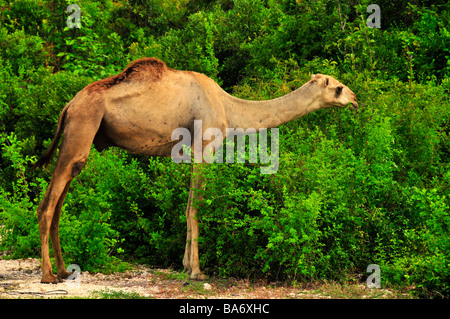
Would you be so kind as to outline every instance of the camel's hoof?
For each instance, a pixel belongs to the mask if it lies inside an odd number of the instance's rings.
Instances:
[[[191,274],[190,278],[191,280],[202,281],[208,280],[208,276],[207,276],[202,273],[197,273],[199,274]]]
[[[52,274],[41,278],[41,283],[44,284],[56,284],[60,282],[60,281],[56,276]]]

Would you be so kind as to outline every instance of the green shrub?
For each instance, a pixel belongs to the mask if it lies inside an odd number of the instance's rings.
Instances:
[[[125,266],[110,254],[118,241],[118,232],[112,229],[109,222],[110,214],[108,199],[109,194],[105,193],[100,196],[91,189],[85,189],[84,192],[77,192],[69,193],[64,204],[60,225],[60,234],[63,254],[67,264],[76,263],[84,270],[93,271],[112,271],[121,269]],[[10,258],[36,257],[40,255],[40,241],[36,209],[48,186],[48,182],[43,178],[34,178],[32,182],[27,176],[27,167],[35,161],[35,157],[24,156],[21,154],[23,142],[18,141],[14,133],[7,136],[3,134],[0,138],[0,143],[3,157],[9,161],[16,174],[12,182],[12,193],[0,187],[0,222],[2,226],[0,230],[1,240],[0,249],[7,251]],[[69,206],[71,212],[67,212]],[[30,195],[34,193],[35,197]]]
[[[1,156],[8,161],[15,173],[11,178],[10,183],[11,189],[7,190],[0,186],[0,225],[0,234],[1,238],[0,245],[0,250],[7,251],[11,258],[20,258],[38,256],[40,244],[37,216],[34,209],[36,206],[28,194],[37,186],[45,186],[48,184],[42,179],[38,179],[33,183],[28,183],[26,176],[27,167],[30,162],[34,161],[34,157],[22,156],[21,151],[25,143],[18,140],[14,133],[7,136],[3,133],[0,136]]]
[[[3,43],[0,47],[0,55],[4,61],[7,61],[13,74],[22,76],[31,75],[33,71],[44,65],[48,54],[44,49],[44,40],[38,36],[32,35],[28,35],[22,30],[17,30],[13,32],[9,32],[4,28],[0,28],[0,43]]]
[[[450,210],[445,196],[440,196],[436,189],[427,190],[414,187],[409,190],[409,197],[407,202],[415,217],[410,219],[415,228],[404,230],[406,237],[405,243],[408,248],[403,255],[400,255],[385,265],[386,275],[388,281],[399,285],[406,285],[415,286],[415,290],[422,296],[443,297],[449,295],[449,288],[448,283],[450,279],[449,264],[450,266],[450,246],[447,238],[450,222]]]

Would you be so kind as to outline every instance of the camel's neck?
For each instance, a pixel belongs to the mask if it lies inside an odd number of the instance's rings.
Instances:
[[[240,128],[244,129],[251,128],[255,128],[258,132],[260,128],[272,128],[305,115],[321,108],[318,102],[318,92],[307,83],[297,90],[277,99],[262,101],[252,101],[239,99],[225,93],[223,101],[227,117],[229,128]]]

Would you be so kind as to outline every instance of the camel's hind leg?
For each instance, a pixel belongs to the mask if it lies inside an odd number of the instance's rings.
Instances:
[[[59,231],[53,226],[55,218],[59,220],[59,212],[56,211],[63,205],[58,205],[64,194],[66,188],[70,184],[70,180],[62,169],[59,166],[55,171],[52,180],[42,201],[38,208],[38,216],[40,236],[42,261],[42,276],[41,283],[54,283],[58,282],[57,278],[52,274],[52,269],[49,254],[49,239],[50,229],[52,229],[52,241],[53,241],[56,259],[58,266],[63,265],[63,262],[60,257],[59,243],[59,239],[56,239],[55,232]]]
[[[88,157],[93,140],[100,124],[103,113],[91,114],[89,118],[75,116],[76,112],[71,116],[69,108],[66,122],[63,140],[53,176],[51,182],[43,199],[38,208],[38,216],[41,244],[42,266],[42,283],[55,283],[69,275],[66,270],[62,256],[58,233],[60,215],[63,202],[73,178],[78,175],[85,164]],[[49,254],[49,234],[52,241],[56,262],[58,269],[58,277],[53,275]]]
[[[55,256],[55,260],[57,265],[58,270],[57,277],[59,279],[67,279],[70,274],[66,270],[62,255],[60,243],[59,238],[59,223],[61,212],[62,206],[70,185],[71,181],[70,179],[66,185],[62,194],[61,195],[59,200],[56,206],[52,221],[50,228],[50,236]]]

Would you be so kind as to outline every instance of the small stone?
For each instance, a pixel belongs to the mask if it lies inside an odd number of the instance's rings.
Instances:
[[[206,283],[203,284],[203,289],[206,290],[211,290],[212,288],[212,286],[210,284]]]

